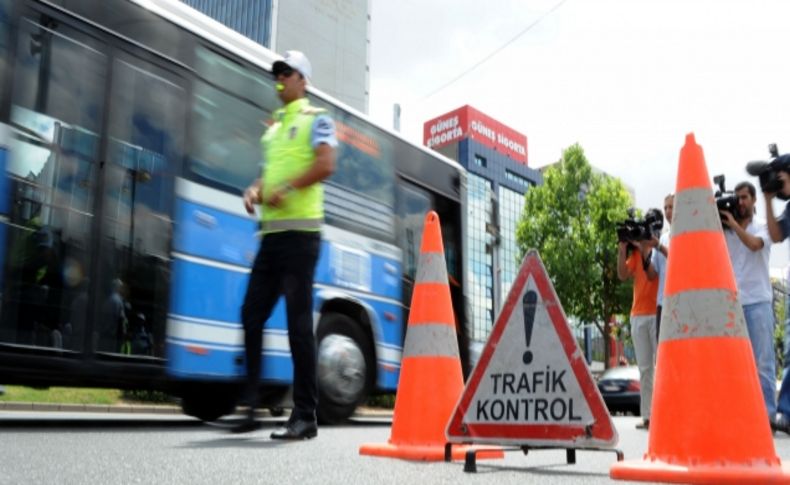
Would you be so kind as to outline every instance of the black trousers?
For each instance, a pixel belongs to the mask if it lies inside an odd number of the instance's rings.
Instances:
[[[660,334],[661,312],[662,314],[662,305],[657,305],[656,314],[656,329],[657,345],[658,345]]]
[[[289,340],[294,368],[293,397],[294,401],[293,417],[308,420],[315,420],[318,391],[316,372],[316,344],[313,329],[313,279],[321,244],[320,233],[311,232],[289,231],[267,234],[263,238],[253,266],[242,308],[242,321],[244,329],[247,372],[247,393],[253,407],[257,404],[256,399],[261,369],[262,335],[263,326],[281,295],[285,297]]]

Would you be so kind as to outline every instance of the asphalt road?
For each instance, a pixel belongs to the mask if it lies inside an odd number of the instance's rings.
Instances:
[[[71,413],[0,411],[0,484],[36,483],[97,484],[123,483],[192,484],[258,483],[273,484],[468,484],[487,483],[508,484],[587,484],[610,483],[607,471],[616,458],[614,453],[578,451],[576,465],[566,465],[564,450],[543,450],[530,452],[527,456],[518,451],[508,452],[503,460],[479,461],[477,474],[463,473],[463,462],[427,463],[359,456],[358,449],[361,443],[388,441],[391,423],[385,418],[374,417],[358,419],[346,425],[320,428],[318,438],[309,441],[286,443],[269,440],[269,433],[282,419],[266,418],[264,429],[247,435],[231,435],[222,427],[205,425],[186,417],[155,414]],[[634,428],[638,418],[614,417],[626,459],[640,458],[647,447],[647,433]],[[790,436],[782,434],[774,438],[779,457],[790,460]]]

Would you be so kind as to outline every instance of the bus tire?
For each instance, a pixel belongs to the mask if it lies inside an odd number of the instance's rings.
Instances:
[[[191,390],[183,395],[181,400],[182,410],[185,414],[208,422],[215,421],[223,416],[234,413],[237,395],[225,386],[215,386],[208,385]]]
[[[318,418],[321,423],[330,424],[342,422],[349,418],[359,405],[363,403],[374,383],[375,371],[375,363],[372,346],[370,340],[360,325],[349,317],[339,313],[328,313],[323,316],[319,325],[317,338],[318,342],[317,374],[319,389]]]

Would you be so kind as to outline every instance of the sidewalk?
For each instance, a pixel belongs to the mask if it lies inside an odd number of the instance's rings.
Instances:
[[[182,414],[180,406],[174,405],[130,404],[101,405],[95,404],[77,404],[49,403],[0,401],[0,411],[25,411],[48,412],[56,412],[127,413],[150,414]],[[392,418],[392,409],[374,408],[361,406],[357,410],[353,417],[361,417]],[[269,414],[267,409],[264,414]]]

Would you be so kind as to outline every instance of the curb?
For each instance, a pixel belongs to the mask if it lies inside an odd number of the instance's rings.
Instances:
[[[126,413],[149,414],[165,414],[182,415],[181,407],[174,405],[151,405],[117,404],[111,405],[89,404],[43,403],[32,402],[0,401],[0,411],[25,411],[48,412],[59,412]],[[377,408],[359,407],[353,417],[361,417],[392,418],[393,414],[392,410]]]
[[[57,403],[47,403],[25,402],[7,401],[9,402],[0,402],[0,411],[27,411],[50,412],[88,412],[129,413],[166,414],[181,414],[181,410],[178,406],[158,405],[124,405],[75,404]]]

